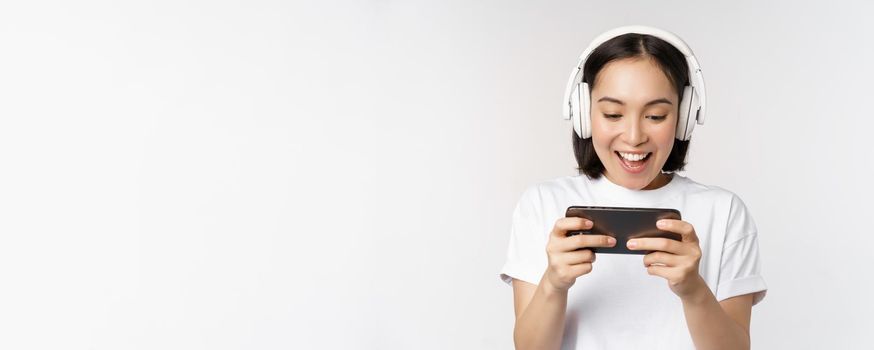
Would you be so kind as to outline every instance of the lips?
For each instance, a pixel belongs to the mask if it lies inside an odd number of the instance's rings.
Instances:
[[[636,161],[627,160],[618,153],[620,152],[615,152],[615,154],[623,168],[625,170],[629,173],[635,174],[643,172],[646,168],[648,164],[648,161],[651,157],[652,153],[648,153],[643,159]]]

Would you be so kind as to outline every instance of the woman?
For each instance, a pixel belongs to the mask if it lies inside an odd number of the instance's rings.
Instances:
[[[603,34],[580,59],[582,68],[577,97],[581,122],[574,124],[573,145],[580,175],[557,178],[527,188],[515,208],[506,264],[501,271],[501,279],[513,285],[516,322],[513,336],[517,349],[746,349],[750,347],[749,328],[752,306],[762,300],[767,290],[760,272],[757,232],[751,215],[739,197],[720,187],[703,185],[673,172],[683,169],[692,126],[703,117],[697,106],[703,103],[703,80],[690,87],[701,76],[691,52],[679,38],[658,29],[645,27],[623,27]],[[564,218],[565,208],[576,205],[670,208],[680,210],[683,220],[659,220],[658,228],[682,235],[682,242],[661,238],[641,238],[628,241],[628,249],[654,251],[646,255],[594,254],[589,248],[615,246],[616,240],[611,237],[594,235],[567,235],[568,231],[590,229],[594,223],[583,218]]]

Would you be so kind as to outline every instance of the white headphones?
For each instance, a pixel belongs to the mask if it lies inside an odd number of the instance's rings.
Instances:
[[[677,36],[669,32],[655,28],[635,25],[616,28],[608,31],[596,37],[586,50],[581,55],[577,65],[570,75],[565,95],[563,107],[563,116],[565,120],[572,119],[574,129],[578,136],[584,139],[591,137],[590,95],[589,84],[582,82],[584,65],[589,56],[598,46],[615,37],[629,33],[644,34],[653,36],[668,42],[685,55],[689,70],[689,85],[685,86],[680,104],[676,134],[676,139],[686,141],[690,138],[696,122],[702,126],[704,122],[706,97],[703,76],[698,63],[691,50],[685,42]]]

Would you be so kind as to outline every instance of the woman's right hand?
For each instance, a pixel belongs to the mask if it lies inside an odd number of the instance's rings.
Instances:
[[[587,235],[581,234],[568,237],[566,232],[570,231],[590,229],[593,224],[590,220],[577,217],[564,217],[557,220],[551,233],[547,246],[548,264],[545,279],[553,288],[562,291],[566,291],[574,284],[577,277],[587,274],[592,271],[592,264],[595,260],[595,254],[588,247],[613,247],[616,243],[615,238],[604,235]]]

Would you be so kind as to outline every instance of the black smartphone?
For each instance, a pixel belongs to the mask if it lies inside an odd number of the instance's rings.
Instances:
[[[566,217],[580,217],[593,221],[593,227],[588,230],[568,231],[567,236],[582,234],[607,235],[615,238],[617,242],[614,247],[597,247],[587,248],[597,253],[630,254],[645,255],[652,251],[634,250],[629,250],[626,245],[629,239],[645,237],[662,237],[678,241],[682,241],[682,236],[677,233],[661,230],[656,227],[656,221],[663,219],[672,219],[681,220],[681,214],[677,209],[657,208],[600,207],[596,206],[572,206],[567,208]]]

